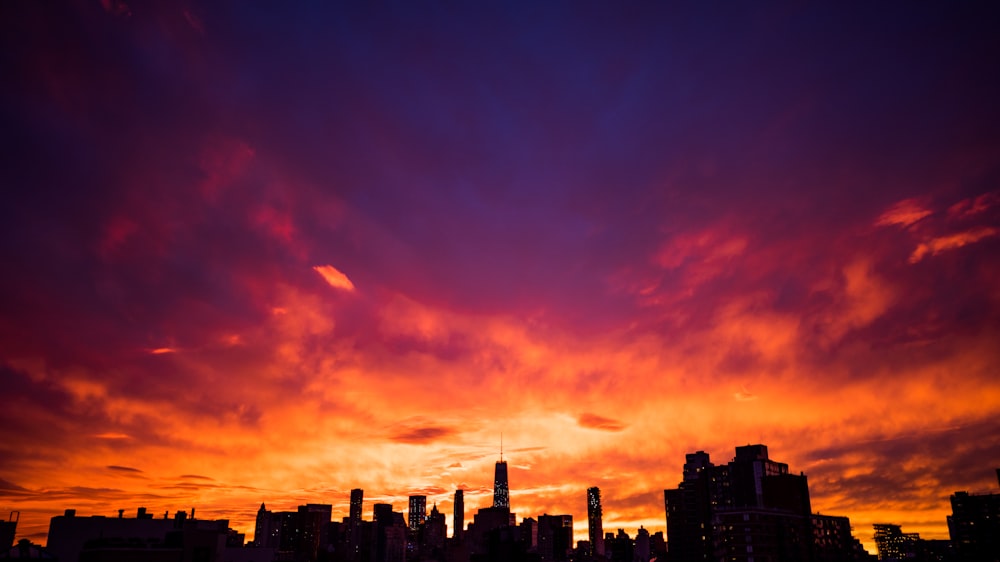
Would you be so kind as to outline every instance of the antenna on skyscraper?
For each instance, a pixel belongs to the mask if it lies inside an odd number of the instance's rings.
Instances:
[[[500,442],[500,460],[502,463],[503,459],[503,440],[502,433],[501,431]]]

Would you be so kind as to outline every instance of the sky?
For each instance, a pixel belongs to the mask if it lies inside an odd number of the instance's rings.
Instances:
[[[20,511],[19,535],[44,544],[49,518],[72,507],[81,516],[197,509],[200,518],[225,518],[250,537],[258,505],[282,511],[307,502],[332,504],[335,521],[347,515],[350,488],[365,489],[365,519],[377,500],[405,511],[408,494],[423,494],[451,519],[453,492],[465,488],[466,518],[491,503],[493,470],[502,442],[516,515],[573,514],[577,540],[586,536],[586,488],[601,487],[605,529],[664,531],[663,489],[678,486],[685,453],[703,450],[724,465],[740,444],[765,443],[773,458],[808,476],[814,512],[850,517],[856,535],[872,549],[872,522],[893,522],[926,538],[947,538],[948,496],[956,491],[996,492],[1000,452],[1000,176],[1000,9],[988,3],[772,3],[408,2],[389,5],[100,1],[6,2],[0,8],[0,187],[0,515]]]

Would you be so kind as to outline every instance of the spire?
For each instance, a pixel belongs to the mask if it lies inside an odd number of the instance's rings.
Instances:
[[[266,511],[265,505],[263,501],[259,509],[260,512]]]

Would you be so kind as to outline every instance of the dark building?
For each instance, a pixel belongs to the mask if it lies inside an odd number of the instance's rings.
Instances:
[[[362,520],[363,506],[363,489],[352,489],[350,495],[349,519],[352,521],[359,522]]]
[[[495,530],[514,525],[515,516],[505,507],[480,508],[473,518],[473,523],[469,526],[467,539],[471,542],[470,548],[471,554],[484,554],[488,552],[488,543]]]
[[[970,494],[964,491],[955,493],[951,497],[952,514],[947,519],[952,546],[959,560],[966,560],[978,562],[1000,562],[1000,494]],[[1000,482],[1000,469],[997,469],[997,477]]]
[[[342,559],[346,562],[358,562],[363,560],[362,556],[364,532],[366,528],[362,519],[363,507],[363,489],[352,489],[350,496],[349,515],[345,523],[339,551]]]
[[[899,561],[916,559],[918,554],[918,544],[920,538],[918,533],[903,533],[899,525],[884,523],[874,525],[874,539],[880,561]]]
[[[32,543],[27,539],[21,539],[16,545],[12,545],[8,548],[0,548],[0,560],[16,560],[25,559],[48,560],[56,561],[55,557],[45,549],[37,545]]]
[[[297,508],[295,521],[296,527],[294,531],[295,539],[294,551],[296,560],[300,562],[312,562],[316,560],[320,545],[325,545],[329,543],[329,538],[327,534],[332,515],[332,506],[328,504],[307,504]]]
[[[378,503],[374,505],[373,538],[372,544],[373,562],[405,562],[406,558],[407,532],[407,526],[402,514],[393,511],[391,504]]]
[[[253,547],[272,549],[280,553],[281,557],[303,562],[311,562],[316,560],[321,549],[325,549],[331,542],[329,531],[332,515],[332,506],[328,504],[309,504],[298,506],[296,511],[274,512],[268,510],[262,502],[256,517]]]
[[[267,509],[263,501],[257,513],[253,543],[256,547],[277,549],[280,529],[275,526],[272,512]]]
[[[102,516],[77,517],[74,510],[67,510],[65,514],[51,518],[46,550],[57,559],[62,561],[101,562],[116,562],[130,560],[185,562],[196,562],[222,559],[227,548],[242,548],[243,536],[229,528],[229,520],[197,520],[178,510],[174,518],[155,519],[141,507],[136,518],[125,518],[122,509],[116,519]]]
[[[438,559],[443,552],[447,535],[447,527],[445,515],[438,510],[435,504],[432,508],[423,526],[420,543],[420,550],[427,556],[434,559]]]
[[[618,529],[617,534],[608,533],[604,538],[606,546],[608,559],[612,562],[634,562],[634,556],[635,544],[632,538],[622,529]]]
[[[834,520],[812,516],[806,475],[790,475],[787,464],[770,460],[765,444],[737,447],[735,457],[726,465],[715,466],[703,450],[688,454],[683,469],[683,479],[677,488],[664,491],[669,558],[673,561],[686,562],[705,560],[791,562],[822,560],[855,560],[858,555],[855,549],[856,540],[842,536],[845,527],[849,536],[849,523],[846,518]]]
[[[870,558],[857,538],[851,534],[850,520],[846,517],[812,514],[811,519],[813,536],[814,558],[815,562],[839,562],[843,560],[864,560]]]
[[[587,490],[588,522],[589,554],[592,557],[603,557],[605,553],[600,490],[598,487],[592,487]]]
[[[564,562],[571,557],[573,546],[573,521],[571,515],[545,515],[538,516],[537,547],[539,557],[542,562]]]
[[[493,508],[510,508],[509,497],[509,491],[507,465],[506,461],[501,460],[496,463],[495,469],[494,490]]]
[[[16,534],[16,528],[20,513],[15,511],[10,513],[8,521],[0,521],[0,550],[10,550],[14,545],[14,541]]]
[[[460,489],[457,489],[454,496],[453,533],[453,537],[460,541],[462,538],[464,530],[464,491]]]
[[[426,495],[409,495],[408,526],[411,531],[417,531],[421,528],[425,521],[427,516],[426,505]]]

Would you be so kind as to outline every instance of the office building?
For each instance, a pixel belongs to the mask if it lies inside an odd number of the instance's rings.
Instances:
[[[592,487],[587,490],[588,522],[589,554],[592,557],[603,557],[605,554],[601,499],[599,487]]]
[[[972,560],[992,562],[1000,562],[1000,493],[973,494],[964,491],[953,494],[950,499],[953,513],[947,518],[951,541],[956,554],[960,560]],[[997,469],[997,477],[1000,482],[1000,469]]]
[[[855,548],[855,540],[843,536],[844,528],[849,533],[848,520],[813,517],[806,475],[789,473],[787,464],[770,460],[765,444],[737,446],[735,457],[725,465],[714,465],[705,451],[687,454],[681,481],[677,488],[663,491],[670,560],[682,562],[724,559],[730,562],[758,560],[813,560],[820,557],[831,560],[854,560],[860,555]]]
[[[363,506],[363,489],[352,489],[350,493],[349,520],[359,522],[362,520]]]
[[[454,500],[453,529],[453,538],[461,541],[464,531],[464,491],[460,489],[455,491]]]
[[[418,531],[423,525],[427,517],[426,506],[426,495],[409,495],[408,526],[411,531]]]
[[[495,471],[493,508],[510,508],[509,499],[509,491],[507,465],[506,461],[501,460],[496,462]]]

